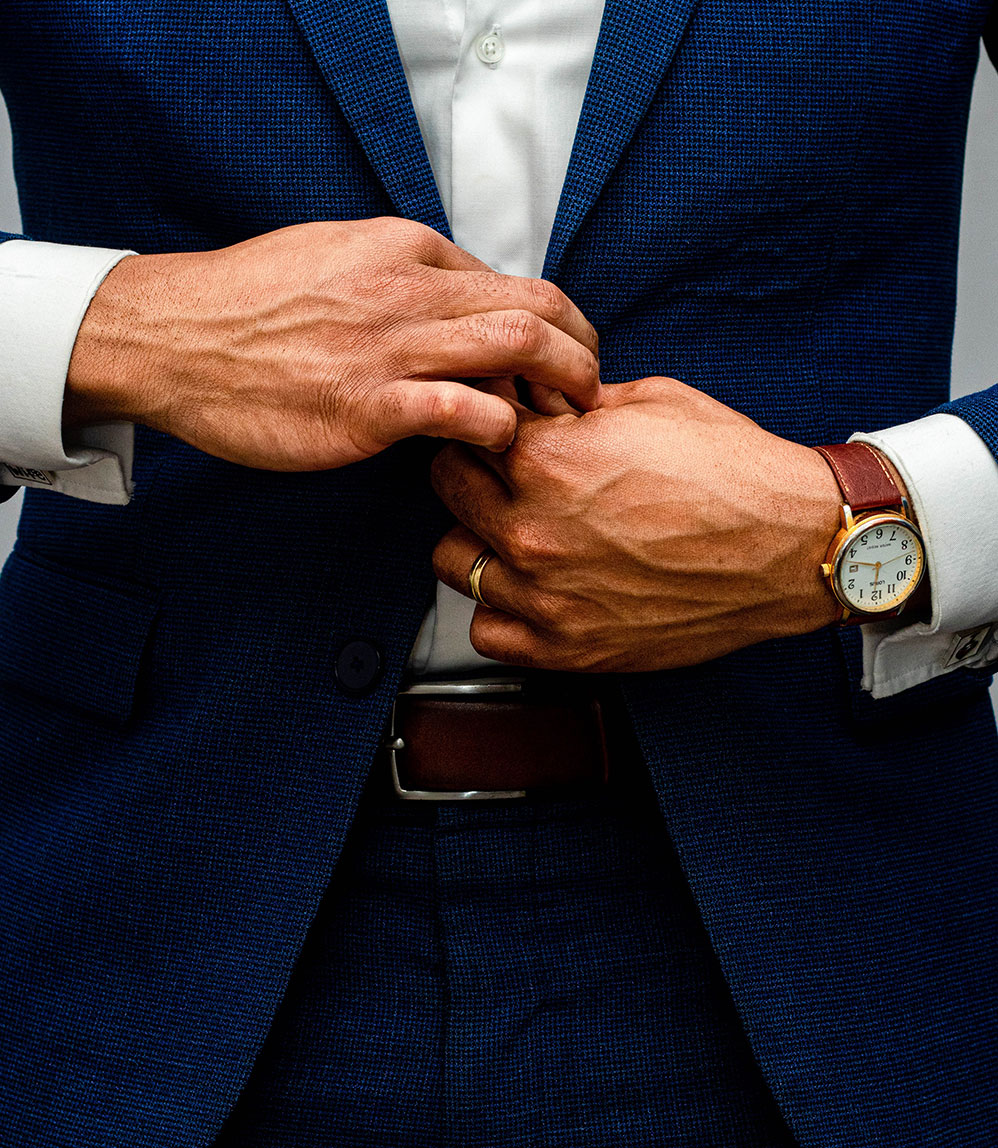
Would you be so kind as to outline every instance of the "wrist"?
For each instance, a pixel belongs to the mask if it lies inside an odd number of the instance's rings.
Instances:
[[[63,411],[63,424],[68,430],[105,422],[148,422],[156,405],[154,384],[161,376],[165,329],[155,321],[155,299],[167,265],[177,257],[129,255],[112,268],[90,302],[75,341],[67,374]]]
[[[845,625],[892,619],[906,610],[917,616],[924,603],[926,561],[923,541],[910,506],[906,486],[888,457],[867,442],[851,442],[815,447],[833,474],[841,494],[841,527],[831,542],[821,570],[829,591],[842,608],[837,621]]]
[[[800,466],[796,469],[792,519],[798,538],[793,600],[788,613],[788,634],[808,633],[834,623],[842,612],[820,571],[832,539],[838,530],[840,522],[841,495],[834,477],[824,459],[813,449],[800,446]]]

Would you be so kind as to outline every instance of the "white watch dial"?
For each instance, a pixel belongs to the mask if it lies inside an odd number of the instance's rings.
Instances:
[[[908,598],[922,576],[925,561],[922,543],[914,528],[896,518],[875,518],[859,522],[843,547],[837,559],[835,582],[839,598],[851,609],[861,613],[879,613],[896,609]]]

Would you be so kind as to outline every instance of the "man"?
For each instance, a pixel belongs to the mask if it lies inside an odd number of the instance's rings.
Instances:
[[[873,12],[868,6],[607,5],[546,5],[542,14],[395,5],[349,13],[298,0],[291,7],[204,5],[194,20],[153,5],[9,6],[2,77],[16,135],[26,234],[93,254],[7,243],[22,313],[70,336],[63,375],[41,372],[71,435],[24,417],[10,475],[92,501],[31,493],[0,601],[5,779],[5,1116],[17,1144],[564,1143],[569,1144],[990,1144],[996,1128],[988,1073],[994,730],[985,684],[994,611],[988,522],[973,526],[994,480],[993,392],[921,421],[945,396],[962,131],[986,3]],[[850,587],[821,575],[844,497],[862,509],[868,477],[809,449],[872,427],[895,427],[859,450],[898,531],[908,494],[928,535],[933,621],[864,626],[869,696],[859,690],[857,630],[833,630]],[[450,677],[450,693],[496,671],[479,657],[536,670],[535,700],[479,707],[405,694],[382,746],[402,675]],[[385,779],[419,789],[420,723],[446,737],[455,789],[550,790],[491,803],[395,801]],[[609,785],[602,789],[584,680],[552,681],[549,671],[598,671],[609,713]],[[951,557],[937,493],[970,484],[984,495],[961,499],[959,562]],[[495,273],[443,237],[450,224],[498,270],[536,274],[548,228],[544,273],[565,291]],[[137,422],[133,500],[123,508],[130,431],[77,429],[113,420]],[[559,777],[531,755],[546,726],[567,745]],[[557,82],[517,104],[549,56]],[[898,551],[866,563],[871,598]],[[456,438],[432,460],[412,435]],[[431,613],[431,556],[443,584]]]

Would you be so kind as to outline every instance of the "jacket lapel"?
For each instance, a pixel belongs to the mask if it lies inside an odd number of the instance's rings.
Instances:
[[[355,6],[324,0],[289,0],[290,6],[326,80],[399,213],[451,235],[424,146],[392,30],[385,0],[362,0]],[[673,57],[698,0],[607,0],[591,73],[564,186],[547,253],[543,275],[554,278],[567,249],[633,135]]]
[[[550,279],[556,275],[568,247],[600,193],[648,107],[673,58],[698,0],[606,0],[605,10],[568,170],[546,257],[543,275]]]
[[[400,214],[437,229],[449,237],[449,228],[426,152],[398,52],[385,0],[360,0],[354,5],[335,0],[289,0],[289,4],[326,80],[370,162]]]

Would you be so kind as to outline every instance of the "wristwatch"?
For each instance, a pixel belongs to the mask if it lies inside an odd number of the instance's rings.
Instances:
[[[829,464],[842,492],[841,527],[831,544],[821,570],[842,609],[841,624],[849,625],[898,616],[911,603],[926,571],[924,544],[906,499],[881,453],[863,442],[815,447]]]

